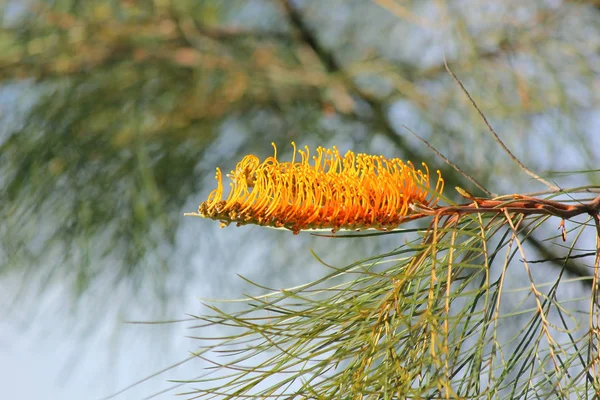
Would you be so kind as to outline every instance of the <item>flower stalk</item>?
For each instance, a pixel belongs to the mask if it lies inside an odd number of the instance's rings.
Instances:
[[[330,229],[334,232],[341,229],[358,230],[368,229],[391,230],[401,224],[412,211],[411,205],[434,207],[443,191],[444,182],[439,172],[436,186],[431,188],[429,169],[423,162],[423,170],[416,169],[410,161],[404,162],[397,158],[388,159],[380,156],[349,152],[342,156],[336,147],[329,149],[319,147],[311,158],[309,148],[297,149],[293,142],[294,152],[291,162],[280,162],[277,158],[277,150],[274,144],[274,155],[261,162],[255,155],[246,155],[227,176],[230,180],[230,192],[225,199],[221,170],[217,168],[216,173],[217,187],[199,207],[198,212],[187,214],[220,221],[223,227],[235,222],[237,226],[249,224],[289,229],[296,234],[305,229]]]

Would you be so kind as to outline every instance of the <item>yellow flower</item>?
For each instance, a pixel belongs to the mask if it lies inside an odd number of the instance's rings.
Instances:
[[[439,172],[435,189],[431,192],[428,166],[423,162],[424,171],[416,169],[410,161],[405,163],[401,159],[348,152],[342,157],[336,147],[332,149],[317,148],[316,155],[311,158],[309,149],[298,150],[293,142],[294,154],[291,162],[281,162],[277,160],[277,150],[274,144],[275,154],[261,162],[255,155],[247,155],[237,164],[236,169],[229,174],[231,189],[226,199],[223,199],[222,173],[218,167],[216,171],[217,188],[211,192],[207,200],[199,206],[198,213],[189,214],[220,221],[223,227],[233,222],[239,225],[250,224],[291,229],[296,235],[300,230],[328,228],[335,232],[340,229],[360,230],[372,228],[382,230],[391,230],[398,226],[411,211],[410,204],[432,207],[437,202],[443,190],[444,182]],[[300,155],[300,161],[296,161],[296,154]]]

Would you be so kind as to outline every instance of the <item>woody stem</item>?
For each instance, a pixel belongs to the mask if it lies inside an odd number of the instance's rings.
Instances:
[[[465,204],[454,206],[443,206],[427,210],[421,208],[417,209],[422,216],[435,215],[467,214],[474,213],[493,213],[498,214],[506,211],[510,213],[518,213],[528,215],[550,215],[559,217],[563,219],[569,219],[582,214],[587,214],[597,217],[600,213],[600,196],[596,197],[592,202],[572,205],[562,203],[555,201],[541,199],[525,196],[515,195],[514,199],[510,200],[498,200],[479,198],[473,198],[473,203]]]

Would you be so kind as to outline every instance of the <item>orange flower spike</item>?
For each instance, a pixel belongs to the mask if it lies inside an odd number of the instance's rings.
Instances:
[[[226,200],[223,200],[222,172],[218,168],[216,173],[217,187],[200,206],[196,215],[221,221],[223,226],[233,222],[241,225],[249,223],[277,227],[285,227],[297,233],[303,229],[329,228],[334,230],[341,229],[377,229],[390,230],[399,225],[410,212],[410,205],[416,203],[432,207],[438,202],[445,184],[439,171],[435,190],[431,190],[429,169],[424,163],[424,170],[416,170],[411,162],[403,163],[400,159],[347,152],[343,157],[335,146],[331,149],[317,148],[315,156],[311,157],[309,148],[299,149],[292,143],[294,150],[291,162],[278,162],[277,149],[273,143],[274,155],[262,161],[252,155],[244,157],[228,175],[231,188]],[[296,153],[300,154],[301,160],[296,161]]]

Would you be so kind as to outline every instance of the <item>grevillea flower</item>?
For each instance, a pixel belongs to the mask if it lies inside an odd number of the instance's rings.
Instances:
[[[222,198],[224,193],[221,169],[216,169],[217,188],[211,192],[207,200],[199,206],[198,213],[188,214],[220,221],[223,227],[235,222],[238,226],[250,224],[291,229],[296,235],[300,230],[326,228],[335,231],[341,229],[359,230],[372,228],[382,230],[391,230],[400,225],[411,211],[410,206],[414,204],[431,207],[438,201],[445,184],[439,172],[435,190],[431,190],[428,166],[423,162],[424,171],[416,169],[410,161],[406,163],[397,158],[387,159],[382,156],[355,154],[350,150],[342,157],[336,147],[332,149],[317,148],[316,155],[311,158],[309,148],[298,149],[293,142],[294,154],[291,162],[281,162],[277,160],[277,150],[274,144],[275,154],[261,162],[255,155],[247,155],[237,164],[236,169],[229,174],[231,189],[226,199]],[[298,153],[301,160],[295,160]]]

